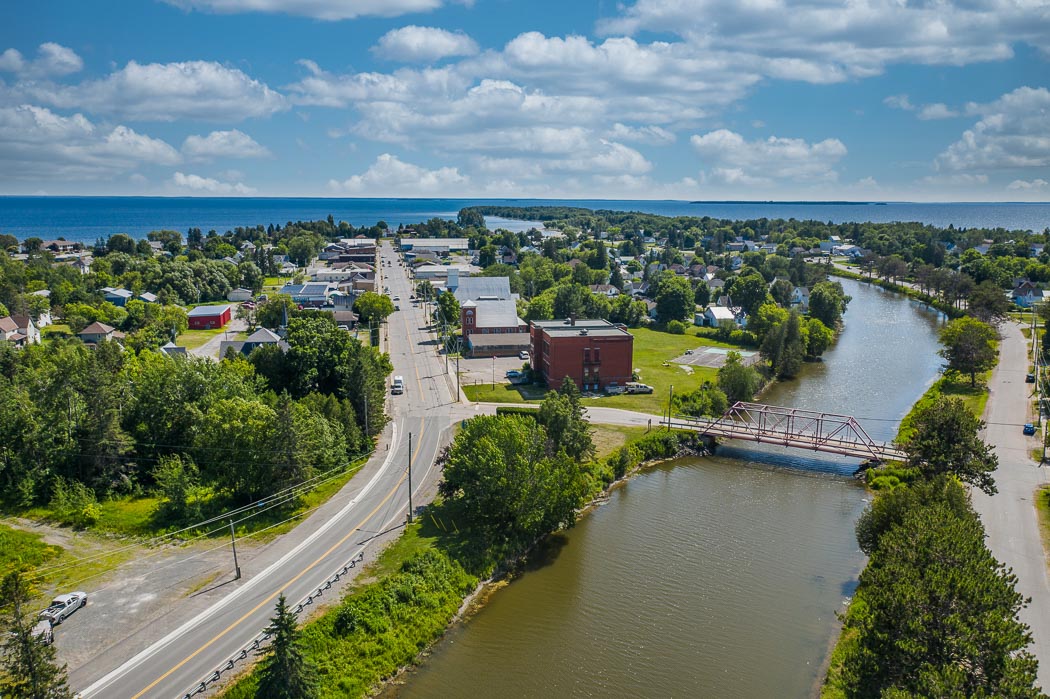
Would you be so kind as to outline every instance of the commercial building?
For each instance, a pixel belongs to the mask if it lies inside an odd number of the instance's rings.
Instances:
[[[223,327],[232,319],[232,306],[227,304],[225,305],[198,306],[190,310],[188,314],[188,325],[189,329],[215,329]]]
[[[464,344],[471,356],[510,356],[529,349],[531,343],[527,325],[517,314],[516,302],[511,299],[501,299],[493,297],[482,297],[476,300],[469,300],[460,305],[460,323]]]
[[[633,378],[633,336],[624,329],[605,320],[566,320],[532,321],[530,330],[532,366],[550,387],[559,387],[566,376],[570,376],[580,389],[586,391],[600,391],[610,384],[624,385]]]

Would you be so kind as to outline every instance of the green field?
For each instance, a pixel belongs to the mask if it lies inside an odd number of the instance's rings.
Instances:
[[[177,339],[177,344],[188,349],[195,349],[200,347],[217,335],[223,335],[224,329],[216,329],[214,330],[188,330],[180,334]]]

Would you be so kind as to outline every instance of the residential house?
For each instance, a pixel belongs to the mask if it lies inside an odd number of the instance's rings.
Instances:
[[[1031,306],[1044,300],[1044,293],[1035,283],[1026,279],[1017,281],[1010,295],[1017,305],[1026,308]]]
[[[124,333],[118,331],[114,328],[106,324],[96,321],[84,328],[84,329],[76,335],[86,344],[93,346],[104,340],[120,340],[124,339]]]
[[[236,288],[227,293],[227,300],[233,302],[243,302],[251,300],[253,294],[251,289],[241,288]]]
[[[739,256],[733,256],[730,260],[730,269],[733,271],[737,271],[741,269],[743,265],[743,259]]]
[[[803,287],[795,287],[792,292],[790,303],[793,307],[797,307],[800,312],[804,313],[808,312],[809,306],[809,299],[810,293],[808,287],[801,286]]]
[[[0,339],[19,347],[23,347],[30,344],[39,344],[41,340],[41,334],[39,328],[28,315],[16,314],[0,318]]]
[[[123,307],[126,305],[127,301],[133,298],[134,293],[126,289],[121,288],[103,287],[102,291],[105,301],[111,303],[116,306]]]
[[[285,284],[278,293],[290,296],[296,304],[306,307],[319,307],[328,305],[330,296],[336,289],[336,285],[326,282],[313,282],[304,284]]]
[[[277,346],[283,352],[288,350],[289,346],[282,338],[269,329],[261,328],[250,335],[244,341],[224,341],[220,343],[219,355],[220,359],[225,358],[229,350],[248,356],[256,347],[269,346]]]
[[[177,345],[173,342],[170,341],[159,348],[159,352],[167,356],[176,357],[185,357],[189,355],[186,347]]]
[[[597,285],[590,285],[589,288],[592,293],[601,295],[610,298],[614,298],[620,294],[620,290],[616,287],[610,284],[599,284]]]
[[[715,305],[713,306],[708,306],[702,314],[703,322],[700,324],[709,327],[719,327],[720,321],[727,320],[736,323],[736,316],[731,308],[724,306]]]

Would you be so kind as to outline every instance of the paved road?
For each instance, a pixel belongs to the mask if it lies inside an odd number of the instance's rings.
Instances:
[[[210,339],[199,347],[188,350],[189,354],[205,357],[218,361],[221,343],[226,340],[235,338],[237,333],[248,329],[247,321],[234,317],[226,327],[226,332],[218,334]]]
[[[988,534],[988,544],[995,557],[1012,568],[1018,579],[1017,588],[1024,595],[1032,598],[1032,603],[1020,613],[1021,619],[1031,627],[1034,639],[1033,651],[1040,662],[1039,676],[1043,687],[1050,686],[1050,584],[1034,501],[1034,493],[1039,486],[1047,482],[1047,467],[1040,467],[1030,457],[1031,450],[1038,446],[1038,439],[1022,435],[1022,425],[1030,420],[1031,385],[1024,382],[1028,370],[1030,342],[1026,341],[1016,324],[1006,322],[1002,328],[1003,341],[1000,352],[1000,361],[989,384],[990,396],[984,415],[987,426],[984,439],[994,446],[999,459],[999,468],[994,476],[1000,493],[990,497],[977,490],[973,491],[973,504],[981,516]]]
[[[278,595],[282,592],[293,602],[311,593],[332,573],[361,552],[374,556],[377,536],[399,526],[405,520],[408,499],[407,466],[409,455],[408,436],[412,435],[413,488],[417,506],[433,492],[439,475],[432,466],[439,449],[448,441],[450,424],[471,413],[452,402],[443,362],[436,357],[420,311],[405,303],[389,320],[389,345],[395,373],[406,377],[406,394],[390,398],[392,423],[389,447],[374,458],[329,505],[284,537],[271,557],[277,559],[262,568],[265,557],[260,557],[258,567],[244,569],[244,578],[224,589],[222,597],[206,609],[185,620],[162,637],[145,645],[142,634],[133,634],[90,665],[71,669],[70,682],[86,699],[95,698],[179,697],[254,638],[267,623]],[[392,261],[385,282],[393,293],[408,299],[411,286],[388,242],[384,244],[380,255]]]

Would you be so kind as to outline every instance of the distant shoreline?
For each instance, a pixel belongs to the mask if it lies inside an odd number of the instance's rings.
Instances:
[[[698,200],[688,202],[691,204],[703,204],[708,205],[712,204],[725,205],[759,205],[763,204],[774,205],[795,205],[826,206],[886,206],[888,202],[821,200],[816,201],[804,200],[790,201],[768,200]],[[915,203],[913,202],[893,202],[896,203]]]

